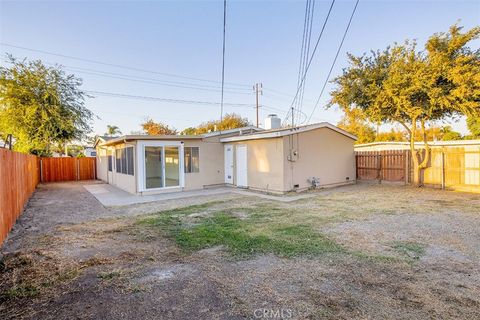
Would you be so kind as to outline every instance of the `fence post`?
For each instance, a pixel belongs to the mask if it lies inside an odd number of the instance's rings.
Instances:
[[[76,180],[79,181],[79,172],[80,168],[79,170],[80,165],[79,164],[79,159],[77,158],[73,158],[75,159],[76,167]]]
[[[93,179],[95,180],[97,179],[97,175],[96,162],[96,157],[93,162],[92,160],[93,166],[93,171],[94,175]]]
[[[358,158],[358,152],[354,152],[355,158],[355,166],[356,176],[356,180],[358,180],[359,176],[358,161],[359,163]]]
[[[40,180],[43,184],[44,181],[43,172],[43,160],[44,159],[40,158]]]
[[[404,150],[403,152],[404,158],[405,175],[404,179],[405,181],[405,185],[407,185],[409,183],[410,177],[409,159],[409,157],[408,150]]]
[[[445,190],[446,186],[446,183],[445,178],[446,180],[445,173],[445,155],[444,150],[442,147],[441,158],[441,166],[442,170],[441,181],[441,186],[442,190]]]
[[[377,156],[378,162],[377,168],[378,172],[377,175],[379,182],[379,184],[381,184],[382,178],[382,153],[380,152],[381,153]]]

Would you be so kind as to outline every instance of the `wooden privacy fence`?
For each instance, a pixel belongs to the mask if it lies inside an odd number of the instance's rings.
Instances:
[[[356,157],[357,179],[362,180],[373,180],[399,182],[407,182],[409,174],[409,152],[406,150],[390,150],[386,151],[368,151],[356,152]]]
[[[40,179],[39,170],[39,159],[35,156],[11,151],[6,149],[0,148],[0,245],[4,240],[18,217],[21,213],[26,203],[35,189]]]
[[[22,212],[25,205],[39,182],[51,182],[85,180],[96,179],[96,158],[41,158],[31,155],[15,152],[0,147],[0,245],[1,245],[18,217]]]
[[[41,182],[54,182],[67,181],[90,180],[96,179],[96,159],[91,157],[79,158],[72,158],[67,157],[63,158],[41,158],[40,160]]]
[[[435,187],[440,187],[445,189],[474,192],[480,192],[480,146],[471,146],[467,147],[434,148],[432,151],[430,166],[425,171],[423,177],[424,184]]]
[[[431,157],[428,168],[424,170],[421,178],[424,185],[438,188],[463,191],[480,192],[480,146],[452,147],[436,147],[432,148]],[[391,150],[387,151],[362,151],[356,152],[357,180],[372,180],[411,183],[413,174],[412,165],[412,161],[409,150]]]

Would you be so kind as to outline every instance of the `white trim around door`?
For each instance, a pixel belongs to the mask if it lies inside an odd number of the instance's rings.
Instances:
[[[144,192],[159,191],[173,189],[179,189],[184,188],[185,184],[184,161],[184,147],[182,141],[138,141],[137,144],[137,182],[137,188],[138,192]],[[145,164],[146,162],[145,154],[146,148],[152,148],[150,149],[158,148],[160,165],[156,184],[158,184],[158,186],[153,185],[149,187],[147,185],[147,169]],[[166,162],[170,161],[174,164],[178,161],[178,185],[171,185],[169,187],[166,175]],[[178,148],[178,160],[174,159],[175,158],[166,156],[166,149],[167,147]]]
[[[247,145],[237,145],[236,148],[236,162],[235,160],[236,168],[236,186],[244,188],[248,188],[248,168]]]
[[[225,183],[228,184],[232,184],[232,186],[234,182],[233,175],[234,172],[233,167],[234,169],[233,162],[233,149],[234,151],[233,145],[227,144],[225,145],[224,146],[224,163]]]

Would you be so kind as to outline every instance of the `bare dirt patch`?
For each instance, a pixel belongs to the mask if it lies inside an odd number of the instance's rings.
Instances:
[[[474,319],[480,317],[480,235],[480,197],[476,195],[400,187],[358,185],[319,192],[315,197],[287,203],[237,195],[225,199],[221,196],[160,203],[105,209],[78,184],[44,185],[37,191],[12,235],[1,249],[3,257],[0,267],[0,312],[5,319],[99,319],[240,319],[281,315],[288,319],[415,318]],[[194,246],[196,239],[203,243]]]

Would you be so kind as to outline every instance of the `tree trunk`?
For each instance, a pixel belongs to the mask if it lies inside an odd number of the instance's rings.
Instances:
[[[423,186],[423,180],[422,178],[423,168],[420,167],[419,164],[414,162],[413,165],[413,185],[417,187],[419,187]]]
[[[423,181],[422,176],[424,169],[427,168],[428,164],[430,160],[431,152],[430,146],[428,144],[425,123],[425,119],[420,119],[420,127],[422,135],[425,148],[425,152],[423,155],[423,150],[415,150],[415,139],[417,131],[417,117],[413,117],[411,120],[411,128],[408,127],[406,123],[402,121],[397,119],[398,122],[405,128],[409,135],[410,150],[413,164],[413,180],[413,185],[419,187],[423,185]]]
[[[411,146],[410,150],[411,152],[413,165],[412,170],[413,168],[413,180],[412,178],[413,185],[418,187],[422,186],[422,178],[421,180],[422,169],[419,164],[419,158],[418,152],[415,148]]]
[[[416,120],[415,118],[412,122],[412,128],[410,132],[410,146],[411,156],[413,164],[413,177],[412,181],[414,186],[421,186],[421,172],[419,166],[419,156],[416,149],[415,148],[415,144],[416,124]]]

